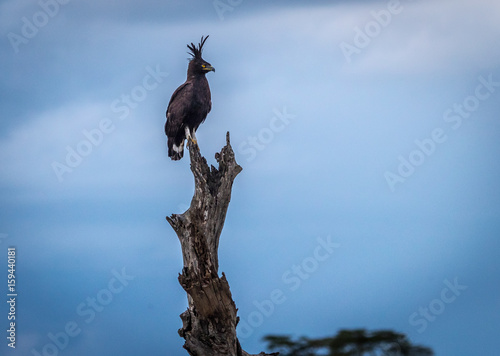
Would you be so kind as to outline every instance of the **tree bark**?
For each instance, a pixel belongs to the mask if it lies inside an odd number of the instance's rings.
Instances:
[[[177,280],[188,294],[188,309],[180,315],[183,324],[178,334],[185,339],[184,347],[191,356],[219,356],[223,355],[238,356],[252,356],[241,349],[236,333],[236,328],[239,318],[224,272],[220,278],[218,272],[218,251],[219,239],[224,223],[227,210],[230,200],[233,181],[242,169],[236,162],[234,153],[231,146],[228,132],[226,136],[226,144],[215,157],[219,165],[218,169],[213,166],[209,169],[206,159],[201,156],[198,144],[188,141],[192,172],[195,180],[195,191],[189,209],[182,214],[174,214],[166,218],[176,233],[180,241],[183,255],[183,269]],[[262,352],[258,355],[268,355]]]

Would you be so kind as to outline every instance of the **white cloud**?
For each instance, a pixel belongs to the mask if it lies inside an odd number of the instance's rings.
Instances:
[[[2,179],[7,184],[16,186],[21,185],[39,186],[47,180],[56,179],[51,170],[51,164],[54,160],[58,160],[64,153],[64,148],[68,145],[81,140],[82,130],[89,128],[96,123],[99,118],[104,117],[104,106],[97,103],[82,105],[70,105],[45,112],[36,117],[31,119],[26,124],[15,127],[6,138],[0,142],[0,160],[5,169]]]
[[[185,164],[169,165],[163,131],[164,116],[156,116],[156,112],[150,108],[145,101],[132,110],[130,116],[122,120],[110,110],[109,104],[93,103],[70,104],[41,114],[28,120],[28,124],[15,127],[7,137],[0,142],[0,161],[3,167],[1,179],[2,186],[17,190],[15,199],[39,200],[69,198],[84,198],[89,196],[112,197],[120,196],[125,188],[129,197],[140,195],[154,196],[158,194],[156,187],[163,185],[172,172],[182,170],[179,184],[191,186],[192,182]],[[109,131],[104,133],[101,129],[104,121]]]
[[[284,64],[305,68],[314,58],[329,59],[333,66],[340,66],[348,73],[409,73],[460,72],[467,68],[487,68],[498,65],[500,50],[496,43],[500,35],[500,5],[490,0],[474,1],[466,0],[458,1],[448,0],[436,2],[426,1],[392,0],[392,1],[355,3],[349,4],[342,3],[325,6],[280,8],[262,13],[252,13],[247,17],[235,19],[220,28],[227,43],[238,44],[252,48],[265,60],[277,60]],[[367,26],[369,35],[366,47],[358,48],[360,53],[352,54],[350,65],[346,59],[340,46],[343,42],[353,46],[358,27],[366,36]],[[389,11],[390,18],[385,17],[386,23],[380,26],[381,19],[376,26],[375,14],[379,14],[379,18],[386,16]],[[250,37],[242,38],[242,33],[252,33]],[[396,7],[387,4],[399,3]]]
[[[393,15],[387,27],[380,26],[380,34],[370,37],[370,42],[367,47],[361,49],[361,53],[352,55],[352,65],[345,67],[347,71],[403,73],[415,74],[441,72],[460,72],[466,69],[483,69],[498,65],[499,49],[495,44],[500,34],[500,24],[498,20],[500,12],[500,6],[490,1],[448,1],[437,2],[423,1],[416,2],[400,1],[402,11]],[[374,21],[371,11],[379,12],[385,9],[385,5],[374,8],[372,4],[365,7],[362,12],[370,15],[362,21],[354,24],[365,32],[367,24]],[[343,39],[348,43],[353,44],[355,33],[353,28],[344,32],[351,34]],[[360,10],[352,8],[351,12]]]

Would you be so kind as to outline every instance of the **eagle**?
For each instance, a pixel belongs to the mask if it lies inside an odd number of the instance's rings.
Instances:
[[[193,43],[186,45],[190,51],[189,53],[192,57],[189,62],[186,81],[176,89],[172,95],[167,108],[166,113],[165,133],[167,137],[168,155],[172,160],[180,160],[183,156],[184,142],[186,138],[197,144],[195,133],[201,123],[203,123],[211,109],[211,94],[208,81],[205,75],[211,71],[215,72],[214,67],[202,58],[202,52],[203,46],[209,36],[203,37],[197,47]]]

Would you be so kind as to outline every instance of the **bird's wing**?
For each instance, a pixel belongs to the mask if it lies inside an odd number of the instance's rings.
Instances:
[[[182,129],[182,121],[189,106],[189,102],[193,87],[192,83],[187,81],[176,89],[173,93],[168,105],[166,113],[167,120],[165,126],[165,132],[167,136],[171,137],[176,135],[179,129]]]

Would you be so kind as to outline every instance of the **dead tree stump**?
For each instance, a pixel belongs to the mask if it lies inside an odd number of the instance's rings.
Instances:
[[[236,162],[234,153],[231,146],[228,132],[226,136],[226,144],[215,157],[219,165],[218,169],[213,166],[209,169],[206,159],[202,157],[197,143],[188,143],[191,162],[191,168],[195,182],[195,191],[189,209],[182,214],[174,214],[166,218],[176,233],[180,241],[183,255],[183,268],[178,280],[188,296],[188,309],[180,315],[183,324],[178,334],[185,339],[184,347],[191,356],[245,356],[250,355],[241,349],[236,333],[236,328],[239,318],[224,272],[220,278],[218,272],[218,250],[219,240],[230,200],[233,181],[242,169]],[[260,355],[266,355],[263,351]]]

